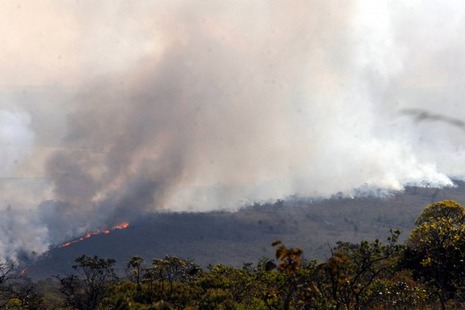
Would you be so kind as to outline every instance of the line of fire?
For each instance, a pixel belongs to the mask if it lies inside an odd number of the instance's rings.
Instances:
[[[129,225],[129,223],[125,222],[122,223],[113,227],[109,229],[103,230],[99,230],[91,232],[86,233],[85,235],[77,239],[70,241],[64,243],[58,246],[58,248],[66,247],[79,242],[97,235],[105,234],[109,234],[111,231],[116,230],[126,229]]]

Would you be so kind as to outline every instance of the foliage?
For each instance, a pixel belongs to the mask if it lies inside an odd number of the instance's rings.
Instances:
[[[370,308],[375,309],[425,309],[434,304],[435,300],[435,296],[431,293],[423,283],[412,280],[411,271],[405,270],[396,273],[393,277],[376,279],[372,285],[372,293],[370,297]]]
[[[5,307],[6,305],[12,297],[11,290],[11,282],[15,280],[18,276],[15,272],[15,266],[13,262],[6,260],[0,260],[0,308]]]
[[[388,238],[388,243],[384,244],[378,240],[372,242],[362,241],[358,244],[343,242],[339,242],[332,252],[332,256],[323,264],[319,267],[324,271],[320,281],[320,289],[328,302],[333,304],[336,309],[343,307],[351,309],[367,308],[373,299],[373,295],[379,293],[375,284],[379,284],[379,279],[389,279],[395,274],[398,259],[404,248],[396,243],[401,232],[391,230],[391,237]]]
[[[10,293],[10,297],[6,305],[5,304],[5,309],[45,309],[45,306],[43,302],[43,297],[38,293],[34,284],[29,278],[22,277],[18,277],[9,287]]]
[[[407,244],[408,248],[404,259],[406,267],[411,268],[414,272],[415,277],[423,280],[435,289],[444,309],[448,299],[455,298],[460,300],[464,299],[463,292],[465,285],[465,208],[453,200],[445,200],[428,205],[421,214],[416,221],[416,227],[411,233]]]
[[[86,310],[91,310],[96,309],[107,293],[111,284],[117,279],[114,270],[115,259],[102,259],[97,256],[91,257],[83,255],[75,259],[76,265],[72,266],[78,274],[69,275],[63,278],[59,278],[60,284],[60,290],[64,297],[65,301],[65,306],[69,306],[75,309]]]
[[[141,286],[142,278],[142,270],[144,262],[143,258],[139,256],[133,256],[128,262],[126,266],[127,268],[127,272],[129,273],[129,277],[134,283],[135,281],[136,289],[134,299],[137,301],[141,300],[142,296],[142,284]]]
[[[253,304],[257,309],[261,308],[257,303],[254,297],[257,293],[258,286],[253,277],[254,271],[249,265],[245,265],[241,268],[236,268],[220,264],[218,265],[209,267],[209,272],[204,273],[202,277],[198,279],[197,283],[201,291],[200,297],[196,305],[201,308],[229,308],[241,305],[245,308],[252,308]]]

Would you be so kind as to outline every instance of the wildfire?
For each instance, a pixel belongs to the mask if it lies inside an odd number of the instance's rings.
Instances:
[[[117,230],[126,229],[129,225],[129,223],[125,222],[108,229],[104,230],[98,230],[93,232],[89,232],[87,233],[83,236],[77,239],[61,244],[59,247],[66,247],[84,240],[92,237],[93,236],[103,234],[109,234],[113,230]]]
[[[113,229],[126,229],[129,225],[129,223],[125,222],[124,223],[114,226]]]

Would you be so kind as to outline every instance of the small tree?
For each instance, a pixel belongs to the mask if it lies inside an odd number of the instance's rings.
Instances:
[[[67,276],[59,279],[61,285],[60,290],[65,298],[66,306],[70,306],[77,309],[84,310],[95,310],[106,295],[109,287],[116,279],[114,268],[115,260],[111,259],[102,259],[97,256],[91,257],[83,255],[74,260],[77,264],[73,266],[77,273],[77,274]]]
[[[237,268],[220,264],[208,267],[208,271],[201,277],[197,283],[200,289],[200,297],[197,303],[198,308],[205,308],[226,309],[237,308],[239,304],[243,303],[247,304],[252,302],[253,295],[256,291],[254,286],[255,282],[252,276],[253,272],[249,266],[244,264],[243,268]]]
[[[189,282],[196,278],[201,272],[201,268],[189,260],[185,259],[181,259],[174,256],[167,256],[162,259],[154,259],[152,263],[151,267],[144,269],[144,273],[143,278],[148,288],[149,294],[149,302],[158,301],[162,300],[167,301],[173,304],[181,304],[187,302],[182,294],[175,290],[176,286],[188,286]]]
[[[388,238],[388,244],[384,244],[378,240],[372,242],[362,241],[358,244],[346,242],[338,242],[337,246],[332,250],[332,255],[321,267],[325,275],[325,281],[320,284],[320,289],[324,294],[326,298],[332,300],[336,309],[344,308],[349,309],[358,309],[362,307],[367,307],[369,302],[372,300],[371,295],[373,292],[375,281],[392,276],[397,266],[397,262],[401,255],[403,248],[396,243],[401,232],[391,230],[391,237]]]
[[[258,269],[256,274],[257,280],[262,287],[262,289],[259,295],[265,304],[270,309],[290,309],[303,307],[308,308],[314,308],[319,301],[320,293],[314,282],[316,263],[314,260],[306,261],[302,258],[303,252],[300,248],[290,248],[285,246],[279,239],[271,244],[276,247],[275,257],[277,264],[270,260],[263,261],[259,264]]]
[[[0,308],[4,308],[5,306],[13,296],[12,293],[12,283],[21,276],[15,272],[15,264],[8,260],[0,260]]]
[[[127,271],[129,274],[129,278],[135,282],[136,286],[136,291],[135,298],[136,302],[141,300],[142,292],[141,282],[142,278],[142,269],[144,264],[144,260],[142,257],[138,256],[133,256],[129,261],[127,264]]]
[[[31,279],[24,277],[20,277],[15,280],[9,285],[10,293],[10,297],[8,302],[5,307],[7,309],[28,309],[32,310],[45,309],[43,301],[43,296],[37,292],[35,284],[33,283]]]

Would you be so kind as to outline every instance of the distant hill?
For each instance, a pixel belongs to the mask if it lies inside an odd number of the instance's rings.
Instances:
[[[465,205],[465,183],[456,181],[458,187],[439,189],[409,187],[404,192],[385,198],[360,198],[352,199],[335,197],[325,200],[290,199],[272,204],[254,205],[235,212],[181,213],[159,213],[149,214],[131,223],[128,228],[94,236],[66,247],[57,247],[44,254],[39,260],[28,266],[28,275],[36,279],[61,274],[71,273],[75,257],[84,254],[116,259],[121,273],[124,269],[124,265],[132,255],[141,255],[148,263],[154,258],[172,255],[190,259],[203,266],[220,263],[234,265],[240,265],[245,262],[257,262],[262,256],[273,257],[271,242],[276,239],[281,239],[287,246],[297,246],[303,248],[305,257],[323,259],[328,256],[330,247],[340,240],[356,242],[362,240],[385,239],[389,234],[389,228],[401,229],[404,240],[413,226],[413,222],[427,204],[437,200],[451,199]]]

